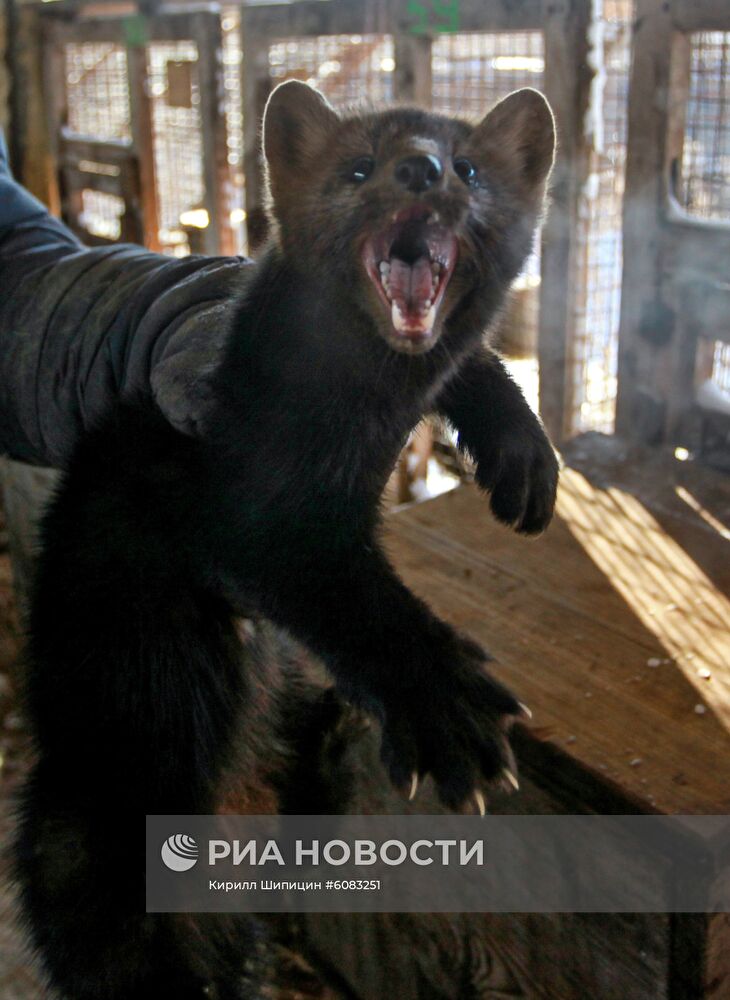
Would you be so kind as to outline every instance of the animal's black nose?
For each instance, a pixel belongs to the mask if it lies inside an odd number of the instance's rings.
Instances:
[[[439,182],[443,175],[443,166],[440,160],[435,156],[422,154],[408,157],[400,161],[395,168],[395,179],[408,190],[414,192],[424,191]]]

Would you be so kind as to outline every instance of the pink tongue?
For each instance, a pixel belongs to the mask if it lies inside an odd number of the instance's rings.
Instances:
[[[418,312],[427,300],[431,299],[432,285],[431,265],[428,257],[420,257],[412,266],[396,257],[390,260],[389,287],[390,296],[409,312]]]

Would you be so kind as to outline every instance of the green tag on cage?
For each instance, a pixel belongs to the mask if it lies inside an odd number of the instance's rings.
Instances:
[[[147,43],[148,39],[147,23],[145,17],[141,15],[136,15],[123,18],[123,27],[126,44],[130,47],[142,47]]]
[[[411,20],[409,31],[414,34],[453,33],[458,31],[460,19],[459,0],[408,0],[407,11]]]

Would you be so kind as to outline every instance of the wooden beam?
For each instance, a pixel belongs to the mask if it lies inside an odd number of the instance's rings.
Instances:
[[[74,18],[62,19],[57,9],[51,9],[47,15],[52,22],[54,35],[59,45],[68,43],[101,42],[106,42],[124,45],[127,39],[123,19],[115,18],[108,18],[91,20]]]
[[[148,248],[157,251],[161,249],[159,238],[159,216],[154,155],[152,110],[150,97],[146,89],[147,71],[147,57],[145,44],[133,44],[129,42],[127,50],[132,142],[137,160],[140,182],[141,202],[139,209],[143,224],[144,242]]]
[[[672,0],[672,11],[674,23],[677,29],[685,32],[706,31],[730,31],[730,7],[726,0]]]
[[[64,51],[57,32],[57,19],[46,16],[42,22],[42,38],[43,54],[42,85],[46,126],[52,178],[49,194],[49,208],[54,215],[61,215],[62,210],[60,185],[58,175],[59,149],[62,130],[67,120],[67,92]]]
[[[330,0],[324,4],[319,0],[306,0],[288,4],[267,4],[242,8],[242,13],[251,34],[273,40],[278,38],[346,34],[363,34],[390,30],[391,19],[386,7],[362,0]]]
[[[241,21],[243,136],[244,155],[243,162],[246,187],[245,191],[247,220],[248,251],[253,253],[265,241],[267,230],[267,221],[264,207],[265,189],[260,136],[261,123],[265,104],[272,87],[268,59],[270,40],[268,36],[259,33],[258,26],[260,8],[243,7]]]
[[[41,9],[21,4],[17,9],[12,41],[14,78],[12,84],[12,117],[11,122],[16,158],[14,169],[17,177],[33,194],[46,204],[53,207],[56,196],[55,172],[51,157],[43,88],[43,35]]]
[[[420,0],[416,3],[407,1],[390,5],[395,11],[395,30],[407,33],[434,35],[443,32],[498,32],[532,30],[542,30],[545,16],[544,7],[553,5],[540,0],[450,0],[436,4],[433,0]]]
[[[394,96],[397,101],[404,103],[413,103],[423,107],[430,108],[432,99],[432,80],[431,57],[432,40],[430,36],[399,33],[394,35]]]
[[[65,159],[72,158],[76,161],[81,159],[100,160],[105,163],[121,163],[129,159],[130,153],[130,143],[124,140],[110,139],[99,139],[92,137],[80,137],[69,131],[65,126],[60,129],[60,140],[61,154]]]
[[[556,159],[551,182],[551,205],[542,238],[541,275],[538,346],[541,415],[554,441],[559,442],[570,433],[571,389],[569,375],[570,346],[574,338],[576,246],[579,196],[588,175],[589,159],[584,127],[592,73],[587,63],[590,5],[579,0],[563,0],[549,7],[545,19],[545,67],[544,90],[555,115],[558,138]]]
[[[628,121],[627,158],[623,222],[623,277],[618,359],[618,382],[616,428],[618,434],[654,443],[663,439],[667,407],[657,384],[663,375],[658,370],[666,359],[666,346],[672,336],[672,315],[661,299],[660,280],[661,241],[660,218],[666,199],[667,186],[666,175],[669,131],[670,67],[674,28],[671,10],[665,0],[637,0]]]
[[[193,38],[198,46],[199,59],[197,64],[200,95],[200,114],[202,137],[204,187],[204,206],[208,211],[209,223],[204,232],[204,251],[210,255],[222,254],[231,255],[235,252],[234,239],[229,217],[229,206],[226,192],[231,179],[227,158],[227,130],[226,126],[222,52],[223,43],[220,14],[216,11],[195,13],[192,25]]]

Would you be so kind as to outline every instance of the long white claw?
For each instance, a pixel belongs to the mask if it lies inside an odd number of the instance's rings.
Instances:
[[[474,790],[474,799],[479,812],[480,816],[484,817],[486,814],[486,804],[485,799],[483,793],[479,790]]]
[[[525,716],[529,719],[533,719],[533,714],[529,707],[522,702],[518,702],[520,708]]]
[[[511,770],[507,768],[504,768],[503,771],[504,776],[507,780],[512,786],[515,790],[519,790],[519,782],[517,778]]]
[[[419,782],[418,774],[415,771],[412,773],[410,790],[408,798],[410,802],[414,799],[417,793]]]

